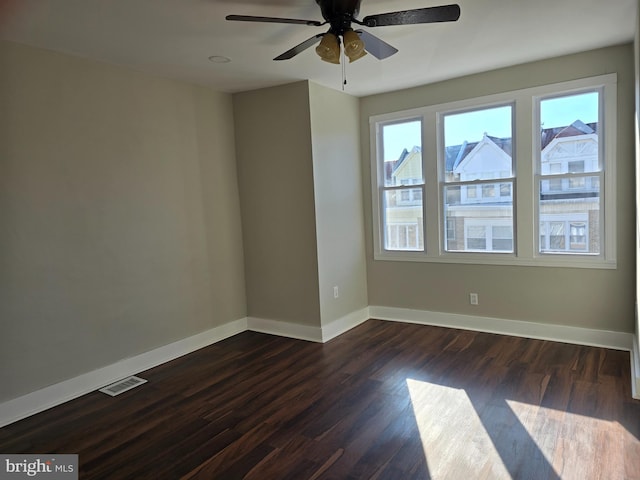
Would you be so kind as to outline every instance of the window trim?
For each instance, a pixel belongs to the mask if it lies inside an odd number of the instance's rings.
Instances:
[[[617,73],[608,74],[528,88],[372,116],[369,118],[371,179],[372,183],[372,222],[374,260],[527,266],[544,266],[574,268],[616,268],[616,157]],[[514,173],[512,189],[514,225],[514,253],[445,252],[446,222],[441,185],[443,174],[443,146],[442,117],[446,114],[496,106],[513,104],[513,169]],[[599,140],[600,158],[603,170],[600,188],[602,216],[600,239],[602,247],[600,254],[538,253],[539,227],[535,222],[539,201],[538,162],[539,130],[533,127],[539,124],[538,99],[596,90],[601,88],[599,124],[604,127]],[[424,180],[423,203],[423,225],[424,251],[390,251],[382,249],[384,240],[382,182],[379,158],[378,125],[408,121],[422,118],[422,167]]]

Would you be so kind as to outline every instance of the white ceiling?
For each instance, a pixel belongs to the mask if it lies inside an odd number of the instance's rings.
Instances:
[[[315,0],[5,0],[0,3],[0,38],[129,67],[146,72],[208,86],[222,92],[236,92],[307,79],[334,89],[341,89],[342,67],[322,62],[311,48],[291,60],[275,62],[272,58],[327,28],[286,24],[230,22],[223,19],[229,14],[268,16],[323,20]],[[460,0],[461,16],[458,22],[425,25],[378,27],[369,31],[399,49],[399,53],[381,62],[369,55],[355,63],[346,65],[347,93],[361,96],[409,87],[515,64],[633,41],[637,0]],[[359,19],[371,14],[452,3],[456,0],[362,0]],[[207,59],[213,55],[227,56],[233,61],[225,64],[212,63]]]

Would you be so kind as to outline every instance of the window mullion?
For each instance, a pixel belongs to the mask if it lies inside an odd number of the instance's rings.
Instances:
[[[439,120],[436,111],[429,111],[425,113],[423,121],[423,170],[425,173],[425,200],[423,203],[424,213],[425,237],[426,255],[436,257],[440,255],[441,251],[441,233],[445,219],[442,213],[442,201],[439,184],[440,175],[438,168],[439,145],[441,140],[438,137],[439,128],[434,128]]]
[[[516,98],[514,119],[515,167],[517,180],[514,198],[514,213],[516,252],[519,258],[533,259],[535,249],[535,238],[538,229],[535,225],[535,208],[537,204],[534,171],[536,154],[534,149],[540,134],[531,134],[537,130],[534,126],[536,121],[534,117],[535,107],[529,95],[520,95]]]

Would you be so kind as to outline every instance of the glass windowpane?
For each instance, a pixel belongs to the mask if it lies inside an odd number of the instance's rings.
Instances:
[[[539,206],[539,221],[540,229],[539,252],[544,253],[581,253],[600,254],[601,193],[600,188],[600,176],[587,174],[600,172],[599,143],[600,128],[599,121],[599,92],[594,91],[544,99],[540,101],[541,137],[539,167],[541,175]],[[559,178],[548,178],[554,174],[563,176]]]
[[[565,173],[587,173],[600,171],[598,146],[599,142],[599,92],[588,92],[544,99],[540,103],[541,137],[541,166],[540,173],[543,175]]]
[[[468,250],[480,250],[506,252],[513,252],[513,206],[510,194],[513,188],[513,182],[503,182],[497,183],[484,183],[466,186],[462,190],[462,195],[452,195],[451,190],[460,192],[460,186],[445,186],[444,194],[445,200],[445,217],[455,221],[457,225],[464,225],[457,236],[446,235],[444,249],[450,252],[462,252]],[[483,191],[483,197],[469,197],[469,192]],[[498,191],[502,193],[509,192],[509,196],[495,195]]]
[[[422,189],[398,189],[388,190],[384,192],[384,213],[385,231],[384,246],[385,250],[405,250],[420,251],[424,250],[422,211]],[[420,192],[420,196],[412,195],[416,190]]]
[[[510,239],[498,239],[494,238],[492,241],[492,250],[495,251],[500,251],[511,252],[513,249],[513,241]]]
[[[513,175],[512,149],[512,107],[509,105],[444,115],[445,165],[445,182],[508,178]]]
[[[384,186],[420,184],[424,182],[422,167],[422,151],[421,138],[422,122],[418,119],[404,122],[382,125],[382,147],[384,175]]]
[[[484,238],[468,238],[467,243],[469,251],[470,250],[486,250],[486,239]]]
[[[444,217],[454,219],[458,235],[445,235],[445,251],[488,251],[513,252],[513,181],[494,181],[513,177],[512,140],[512,122],[513,108],[510,104],[458,113],[444,114],[443,119],[445,151],[445,183],[458,182],[458,185],[444,186]],[[494,227],[499,236],[494,238]],[[452,195],[455,188],[458,195]]]
[[[540,239],[539,252],[544,253],[558,252],[569,253],[596,254],[600,253],[600,216],[601,202],[599,177],[587,176],[580,176],[567,179],[566,187],[559,191],[544,191],[544,180],[541,181],[541,187],[539,204],[540,224]],[[569,180],[574,180],[573,184],[569,184]],[[571,185],[581,185],[575,188]]]

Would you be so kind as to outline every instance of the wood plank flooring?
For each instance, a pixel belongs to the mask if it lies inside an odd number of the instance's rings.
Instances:
[[[0,453],[79,453],[80,479],[302,479],[580,479],[640,479],[640,402],[631,399],[629,352],[433,327],[370,320],[324,345],[250,332],[246,332],[140,374],[149,383],[113,398],[97,392],[0,429]]]

